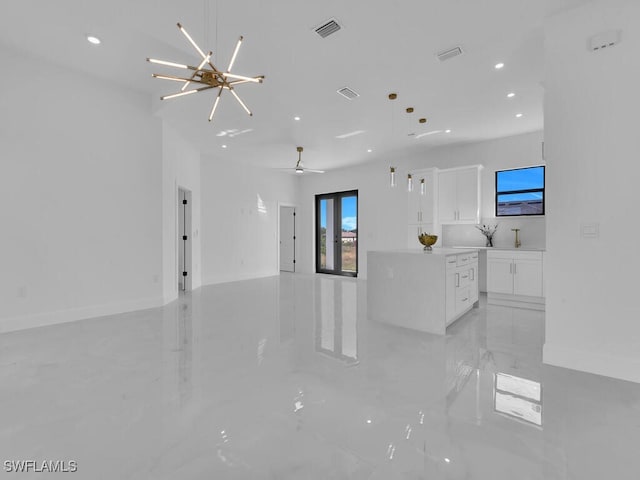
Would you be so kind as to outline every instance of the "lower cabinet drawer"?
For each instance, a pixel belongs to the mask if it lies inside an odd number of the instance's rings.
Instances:
[[[456,312],[466,309],[470,305],[471,301],[471,294],[470,289],[467,285],[467,287],[463,287],[456,289]]]

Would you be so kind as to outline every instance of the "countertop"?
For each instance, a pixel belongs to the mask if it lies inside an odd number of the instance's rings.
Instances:
[[[445,249],[449,249],[456,250],[462,249],[469,250],[467,249],[478,250],[492,250],[515,251],[539,251],[543,252],[547,249],[539,247],[519,247],[519,248],[503,246],[494,247],[476,246],[454,246],[450,247],[445,247]]]
[[[421,248],[411,249],[383,250],[376,250],[370,251],[367,253],[398,254],[425,255],[433,255],[437,256],[444,255],[448,255],[466,253],[471,253],[478,250],[483,247],[453,247],[449,248],[445,247],[433,247],[432,251],[425,251]]]

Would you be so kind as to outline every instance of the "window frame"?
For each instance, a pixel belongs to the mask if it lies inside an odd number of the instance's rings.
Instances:
[[[529,216],[538,217],[545,216],[546,208],[546,196],[545,192],[546,184],[546,165],[531,165],[533,166],[510,168],[511,169],[495,170],[494,187],[494,212],[496,218],[517,217],[524,217]],[[498,199],[499,195],[519,194],[523,194],[526,193],[542,193],[542,213],[522,213],[513,215],[499,214],[498,209],[499,204]],[[498,174],[503,172],[532,169],[533,168],[542,168],[543,178],[543,188],[535,188],[527,189],[498,191]]]

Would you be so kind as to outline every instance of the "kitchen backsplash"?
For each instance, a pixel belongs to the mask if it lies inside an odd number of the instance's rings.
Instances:
[[[520,228],[519,237],[522,248],[546,248],[546,234],[545,217],[520,217],[518,218],[482,218],[481,224],[492,225],[498,224],[498,228],[493,238],[493,243],[495,247],[510,247],[514,245],[515,233],[510,229],[515,228]],[[484,246],[486,241],[484,235],[473,225],[443,225],[442,232],[443,246]]]

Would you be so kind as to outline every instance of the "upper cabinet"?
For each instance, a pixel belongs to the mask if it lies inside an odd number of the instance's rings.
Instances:
[[[436,208],[436,168],[412,171],[413,191],[408,192],[408,218],[409,230],[408,247],[419,247],[417,236],[421,233],[428,233],[437,234],[435,222]]]
[[[438,195],[437,200],[438,219],[440,224],[480,224],[480,173],[482,166],[474,166],[441,170],[437,172]]]

